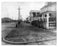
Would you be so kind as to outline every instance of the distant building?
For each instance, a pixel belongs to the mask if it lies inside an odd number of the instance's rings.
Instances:
[[[36,10],[31,10],[30,13],[30,21],[38,20],[39,18],[40,11]]]
[[[31,10],[30,12],[30,16],[29,16],[25,19],[30,22],[35,21],[33,20],[38,20],[38,17],[40,13],[38,10]]]

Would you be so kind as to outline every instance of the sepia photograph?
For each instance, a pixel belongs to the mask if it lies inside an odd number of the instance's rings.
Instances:
[[[2,29],[1,34],[2,34],[1,37],[2,41],[1,39],[2,43],[2,45],[56,45],[57,43],[57,23],[56,25],[57,21],[57,2],[2,2],[1,5],[1,16],[2,14],[1,19],[1,29],[2,27],[1,31]]]

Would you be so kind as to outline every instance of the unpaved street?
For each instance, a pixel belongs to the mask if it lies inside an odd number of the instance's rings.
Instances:
[[[33,45],[32,44],[38,45],[36,44],[40,45],[38,44],[43,45],[51,44],[49,45],[53,44],[51,45],[56,44],[56,33],[55,33],[51,31],[40,28],[33,26],[27,23],[22,22],[18,27],[19,28],[15,28],[15,23],[9,24],[11,23],[3,24],[2,25],[2,37],[4,37],[8,35],[8,34],[12,34],[11,35],[15,33],[16,32],[18,34],[20,35],[18,36],[22,35],[21,38],[22,36],[23,40],[27,42],[27,44]],[[7,44],[8,43],[2,42],[3,44]]]

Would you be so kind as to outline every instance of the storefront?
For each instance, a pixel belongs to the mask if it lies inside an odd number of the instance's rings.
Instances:
[[[47,12],[43,12],[42,15],[42,20],[44,21],[44,25],[43,23],[44,28],[51,29],[56,29],[56,13],[52,11],[45,11]]]

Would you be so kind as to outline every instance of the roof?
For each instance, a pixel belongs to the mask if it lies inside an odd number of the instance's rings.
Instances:
[[[48,13],[54,13],[52,12],[56,13],[56,11],[44,11],[46,12],[41,12],[41,14],[46,13],[50,12]]]
[[[41,12],[38,10],[32,10],[29,12]]]
[[[46,11],[40,14],[42,14],[51,13],[53,16],[54,18],[56,15],[56,11]]]
[[[57,3],[55,2],[48,2],[46,3],[48,4],[41,8],[42,9],[43,9],[53,5]]]

